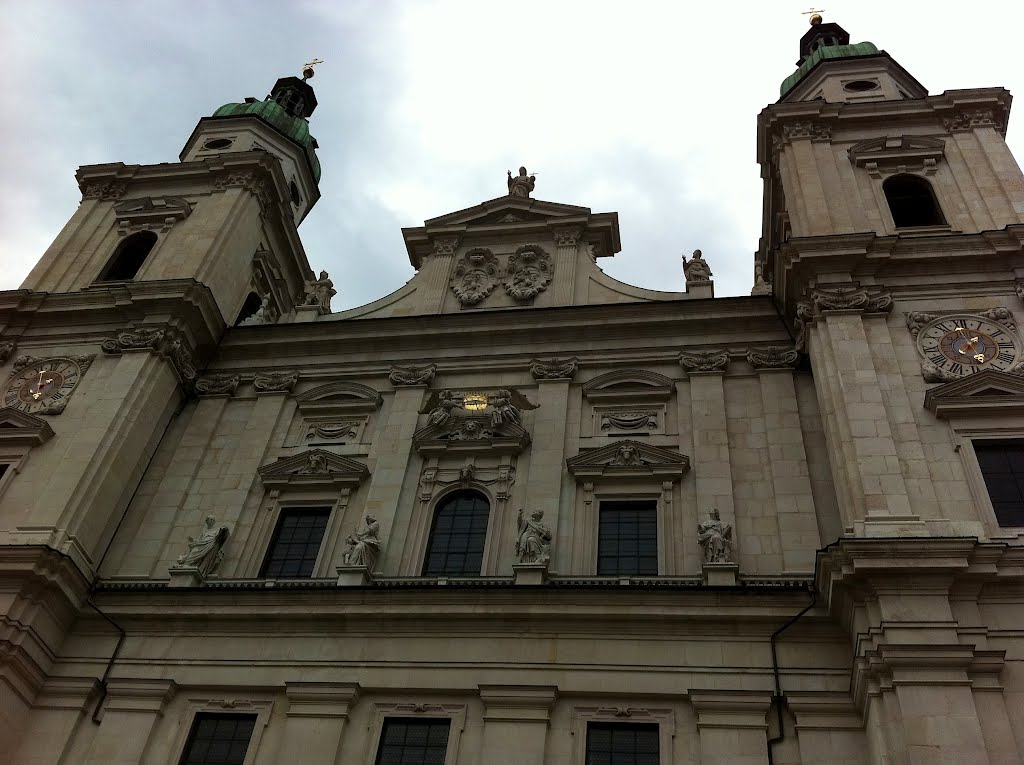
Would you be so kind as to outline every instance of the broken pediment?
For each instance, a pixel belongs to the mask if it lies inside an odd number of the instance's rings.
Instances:
[[[625,438],[603,447],[587,450],[565,461],[568,469],[578,482],[591,482],[605,480],[644,479],[678,481],[690,469],[690,461],[688,457],[664,448]]]
[[[123,234],[132,229],[141,227],[158,228],[165,231],[175,223],[189,217],[193,207],[185,198],[171,196],[169,197],[144,197],[122,201],[115,205],[114,209],[119,229]]]
[[[413,436],[414,448],[421,454],[433,454],[449,452],[461,452],[469,454],[520,454],[530,442],[529,432],[516,422],[494,423],[491,416],[485,414],[471,415],[455,413],[442,423],[430,424],[416,431]]]
[[[0,408],[0,448],[21,447],[25,449],[43,444],[53,436],[54,432],[49,424],[40,418],[13,408]]]
[[[856,167],[865,167],[871,174],[877,174],[880,168],[893,172],[903,172],[909,169],[923,170],[927,174],[934,172],[938,161],[944,157],[944,139],[919,136],[898,136],[875,138],[860,142],[849,149],[850,160]]]
[[[370,475],[368,468],[363,464],[353,459],[320,449],[311,449],[292,456],[279,459],[275,462],[257,469],[263,484],[269,487],[316,488],[327,486],[338,487],[352,487],[358,485]]]
[[[299,394],[295,398],[299,411],[304,415],[330,416],[335,415],[366,414],[371,413],[381,407],[382,397],[376,390],[361,384],[349,382],[336,382],[322,385]]]
[[[956,415],[990,415],[1003,416],[1024,412],[1024,376],[996,370],[987,370],[962,379],[943,384],[929,390],[925,396],[924,407],[940,418],[946,419]]]
[[[583,396],[589,400],[610,400],[625,402],[647,402],[668,400],[675,391],[675,382],[661,374],[643,370],[619,370],[604,374],[587,382],[582,388]]]

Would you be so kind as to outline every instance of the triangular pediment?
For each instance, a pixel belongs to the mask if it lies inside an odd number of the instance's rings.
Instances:
[[[623,439],[602,447],[589,450],[566,460],[567,469],[579,481],[592,481],[606,479],[638,479],[679,480],[690,467],[689,458],[671,450],[631,439]]]
[[[299,394],[295,398],[299,410],[304,414],[316,414],[321,415],[367,413],[374,411],[381,406],[382,397],[376,390],[362,384],[349,382],[335,382],[319,386]]]
[[[486,201],[479,205],[450,213],[425,221],[424,225],[428,227],[458,225],[483,225],[505,223],[511,224],[519,222],[552,221],[562,218],[585,217],[591,214],[590,208],[521,197],[505,196]],[[504,220],[511,217],[518,220]]]
[[[370,475],[368,468],[362,463],[350,458],[321,449],[309,449],[293,456],[282,458],[272,463],[259,468],[257,472],[266,486],[284,486],[315,487],[324,485],[339,486],[352,486],[357,485]]]
[[[0,409],[0,446],[9,446],[22,445],[28,447],[40,445],[53,436],[54,432],[48,423],[40,418],[14,408],[6,407]]]
[[[421,454],[433,454],[447,452],[510,454],[520,454],[530,442],[530,433],[517,423],[509,422],[494,425],[490,416],[486,414],[473,415],[455,414],[442,424],[430,424],[416,431],[413,436],[414,447]]]
[[[975,415],[1006,415],[1024,410],[1024,379],[1021,375],[995,370],[987,370],[963,379],[943,384],[929,390],[925,397],[925,408],[941,418],[948,418],[954,414]]]

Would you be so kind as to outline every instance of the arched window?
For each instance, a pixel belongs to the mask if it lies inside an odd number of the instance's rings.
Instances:
[[[134,279],[153,247],[157,241],[157,235],[150,231],[141,231],[130,235],[120,243],[101,274],[99,281],[125,281]]]
[[[474,491],[459,491],[445,498],[435,512],[422,575],[480,576],[490,510],[488,500],[481,494]]]
[[[239,325],[246,319],[255,314],[262,304],[262,298],[255,292],[251,291],[246,298],[235,322],[235,326]]]
[[[923,178],[914,175],[900,174],[888,178],[882,185],[896,228],[907,227],[944,225],[945,221],[936,199],[930,183]]]

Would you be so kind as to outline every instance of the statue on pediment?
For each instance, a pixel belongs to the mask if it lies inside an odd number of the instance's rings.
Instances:
[[[508,171],[508,195],[518,197],[529,198],[535,186],[535,175],[528,175],[525,167],[520,167],[518,176],[512,176],[511,171]]]

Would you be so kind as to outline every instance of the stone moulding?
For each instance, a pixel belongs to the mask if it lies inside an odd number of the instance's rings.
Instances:
[[[678,360],[681,366],[689,373],[716,372],[724,372],[729,362],[729,355],[727,351],[706,351],[690,352],[684,351],[679,354]]]
[[[783,349],[773,346],[766,349],[760,350],[750,349],[746,356],[748,362],[755,370],[774,369],[789,369],[795,367],[799,360],[799,352],[794,349]]]
[[[114,337],[103,341],[101,345],[103,352],[110,354],[118,354],[135,351],[146,351],[154,353],[170,362],[184,388],[190,392],[197,376],[196,364],[183,336],[179,331],[169,326],[142,327],[123,330]]]
[[[952,117],[943,119],[943,124],[946,130],[951,133],[970,131],[982,127],[990,127],[1002,132],[1005,124],[1005,119],[992,108],[976,108],[974,109],[963,109],[955,111]]]
[[[114,206],[119,235],[124,236],[130,231],[144,228],[155,229],[166,232],[176,223],[185,219],[192,213],[192,206],[184,197],[144,197],[122,201]]]
[[[944,156],[945,140],[921,136],[900,136],[875,138],[860,142],[849,149],[848,154],[851,162],[856,166],[865,168],[872,177],[881,178],[883,169],[888,173],[904,172],[908,169],[921,170],[928,176],[936,172],[938,163]]]
[[[371,474],[365,465],[353,459],[320,449],[310,449],[295,455],[279,459],[273,463],[260,467],[257,471],[264,485],[270,488],[282,488],[353,487],[358,485]]]
[[[206,375],[198,378],[195,383],[195,390],[196,394],[201,396],[214,395],[226,395],[231,396],[235,393],[240,382],[239,374],[222,373]]]
[[[253,388],[259,393],[290,392],[299,379],[299,371],[288,371],[286,372],[257,372],[254,377]]]
[[[389,375],[389,380],[393,386],[400,386],[423,385],[429,384],[433,378],[437,369],[436,364],[431,363],[426,365],[416,366],[405,366],[393,365],[390,370]]]
[[[664,448],[629,439],[586,451],[566,460],[567,469],[579,483],[629,479],[643,479],[676,482],[690,469],[690,458]]]
[[[380,408],[383,400],[380,394],[375,390],[362,384],[349,382],[335,382],[325,384],[296,395],[295,400],[299,411],[305,416],[327,417],[332,416],[350,416],[356,414],[369,414]]]
[[[574,357],[563,359],[554,358],[546,359],[531,359],[530,364],[530,372],[535,380],[571,380],[578,370],[578,359]]]
[[[669,400],[675,392],[675,382],[669,378],[657,373],[639,369],[626,369],[605,373],[585,383],[582,387],[583,397],[591,401],[604,401],[618,403],[650,403]]]
[[[1024,412],[1024,377],[1002,371],[989,369],[965,378],[954,377],[944,384],[926,391],[924,407],[940,419],[949,419],[957,415],[972,416],[978,415],[1006,417]]]
[[[0,447],[4,448],[22,446],[29,448],[43,444],[53,436],[54,432],[48,423],[40,418],[13,408],[1,408],[0,413]]]

